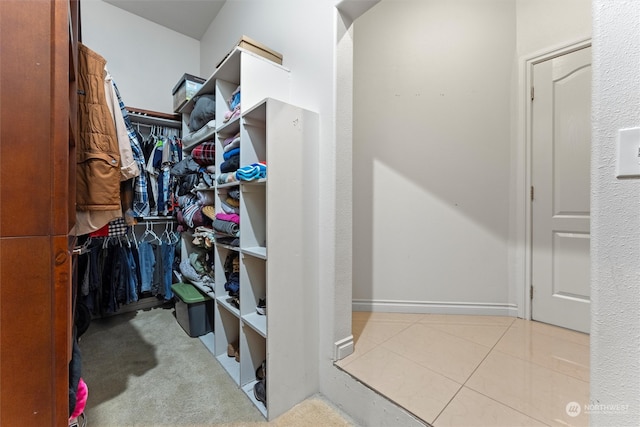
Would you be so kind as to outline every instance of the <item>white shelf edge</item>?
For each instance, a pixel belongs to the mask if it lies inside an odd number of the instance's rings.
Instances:
[[[242,117],[242,122],[244,126],[257,127],[264,128],[266,125],[266,120],[254,118],[246,115]]]
[[[240,248],[237,246],[233,246],[222,243],[217,243],[216,241],[216,246],[220,247],[237,252],[240,252]]]
[[[264,338],[267,338],[267,315],[261,315],[256,312],[242,316],[244,323],[254,330]]]
[[[250,381],[250,382],[242,386],[242,389],[249,398],[257,408],[259,410],[260,410],[264,417],[267,418],[267,409],[264,403],[256,399],[253,390],[255,384],[259,381]]]
[[[214,332],[210,332],[206,334],[199,337],[200,340],[204,346],[208,349],[211,354],[215,356],[215,350],[214,352],[215,342],[215,337]]]
[[[239,131],[240,129],[240,116],[237,116],[222,124],[217,127],[217,133],[220,135],[227,135],[234,134],[236,130]]]
[[[202,143],[211,139],[216,133],[216,128],[214,127],[207,130],[209,131],[204,132],[200,135],[194,141],[190,141],[186,146],[183,140],[183,151],[184,151],[190,154],[194,148]]]
[[[257,180],[239,180],[237,181],[243,185],[261,185],[266,183],[267,182],[267,178],[261,178]]]
[[[287,68],[255,53],[238,46],[236,46],[223,60],[210,76],[210,77],[206,79],[202,86],[186,104],[176,112],[180,114],[189,113],[193,110],[194,104],[193,98],[205,94],[210,94],[215,92],[215,81],[220,78],[218,76],[225,67],[228,64],[232,61],[237,61],[240,59],[235,57],[240,54],[241,52],[261,60],[268,64],[281,69],[290,74],[290,69]]]
[[[250,116],[253,112],[262,107],[262,108],[266,108],[266,105],[269,98],[267,97],[268,98],[264,98],[246,110],[246,111],[242,112],[241,117]],[[263,120],[259,120],[266,124],[266,118]]]
[[[240,382],[240,363],[235,361],[235,357],[229,357],[226,352],[216,357],[216,358],[225,370],[231,377],[238,386]]]
[[[231,187],[238,186],[240,185],[241,181],[234,181],[236,182],[225,183],[223,184],[217,183],[217,187],[218,189]]]
[[[267,260],[267,248],[265,247],[261,247],[255,246],[257,247],[253,247],[241,248],[240,251],[241,253],[265,260]]]
[[[215,298],[217,302],[228,311],[234,315],[235,317],[240,318],[240,311],[228,302],[227,303],[227,299],[232,298],[227,295]]]

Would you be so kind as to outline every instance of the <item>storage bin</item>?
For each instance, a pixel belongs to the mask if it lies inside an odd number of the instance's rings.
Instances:
[[[205,79],[188,74],[185,73],[179,81],[174,87],[172,91],[174,112],[178,112],[197,92],[201,88],[205,81]]]
[[[171,286],[176,298],[175,303],[175,313],[177,321],[190,337],[197,337],[213,331],[213,301],[209,296],[205,295],[192,285],[185,283],[176,283]]]

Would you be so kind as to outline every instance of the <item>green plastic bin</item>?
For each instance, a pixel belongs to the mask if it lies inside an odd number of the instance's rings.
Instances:
[[[177,321],[190,337],[197,337],[213,331],[213,301],[209,296],[204,294],[191,284],[185,283],[176,283],[171,286],[173,292],[175,296],[175,313]]]

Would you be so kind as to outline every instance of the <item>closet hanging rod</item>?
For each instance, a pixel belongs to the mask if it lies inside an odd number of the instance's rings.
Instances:
[[[180,115],[176,114],[159,112],[157,111],[142,109],[128,106],[124,108],[126,108],[128,112],[158,118],[170,120],[180,121]]]
[[[150,125],[156,125],[180,129],[182,128],[182,122],[179,115],[163,113],[149,110],[144,110],[131,107],[125,107],[132,122]]]
[[[177,218],[169,216],[148,216],[144,217],[139,217],[135,219],[137,219],[137,223],[133,225],[139,225],[144,226],[146,222],[150,222],[160,224],[165,222],[168,223],[173,223],[177,222]]]

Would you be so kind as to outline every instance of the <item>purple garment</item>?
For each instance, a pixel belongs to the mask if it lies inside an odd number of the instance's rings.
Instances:
[[[233,222],[237,224],[239,224],[240,220],[240,218],[238,214],[219,213],[217,214],[216,215],[216,219]]]

